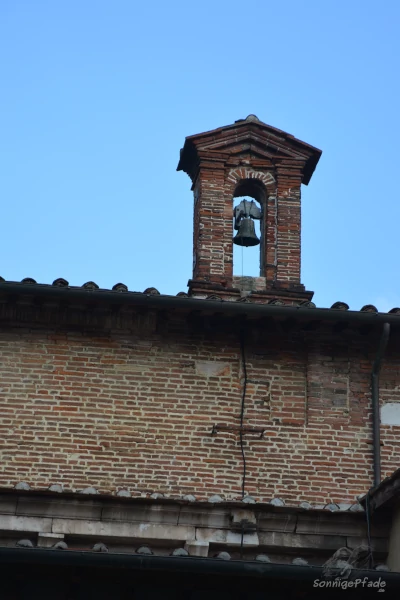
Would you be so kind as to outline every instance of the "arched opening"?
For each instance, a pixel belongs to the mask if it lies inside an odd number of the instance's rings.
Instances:
[[[247,247],[233,243],[233,275],[239,277],[255,277],[264,276],[265,237],[264,226],[264,221],[266,210],[266,204],[267,194],[264,186],[259,180],[251,179],[246,179],[239,182],[236,187],[233,196],[233,211],[234,215],[233,224],[233,237],[240,236],[244,229],[252,232],[254,227],[254,234],[261,242],[257,245]],[[252,224],[248,222],[244,224],[245,219],[250,219]]]
[[[261,220],[256,218],[252,218],[251,215],[257,212],[257,208],[261,213],[261,208],[258,202],[248,196],[239,196],[234,203],[234,212],[237,214],[239,210],[242,215],[244,211],[251,216],[243,217],[238,221],[234,216],[234,223],[233,240],[238,239],[245,228],[244,218],[250,219],[253,223],[252,227],[246,227],[246,231],[254,227],[254,233],[260,242],[258,245],[250,246],[237,245],[234,240],[233,246],[233,274],[236,276],[246,276],[257,277],[261,272],[261,266],[260,262],[261,256],[260,250],[261,244]]]

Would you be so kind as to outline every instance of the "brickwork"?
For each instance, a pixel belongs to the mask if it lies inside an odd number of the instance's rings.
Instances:
[[[400,355],[398,345],[393,339],[387,350],[386,355],[385,367],[380,375],[380,394],[381,406],[386,403],[400,402]],[[381,432],[383,444],[381,448],[382,474],[382,478],[389,475],[399,467],[398,463],[393,462],[393,457],[399,444],[399,433],[400,427],[398,423],[395,425],[381,425]]]
[[[281,286],[286,288],[293,284],[300,284],[300,182],[296,180],[297,187],[293,189],[294,181],[284,183],[293,186],[289,189],[282,184],[278,190],[272,173],[259,171],[249,166],[217,172],[208,168],[201,168],[195,190],[195,214],[194,253],[196,260],[193,278],[206,280],[232,287],[233,273],[233,199],[244,185],[248,196],[260,198],[264,217],[261,224],[263,242],[261,246],[261,276],[266,278],[265,290],[279,282]],[[257,190],[252,187],[253,181],[257,182]]]
[[[189,493],[203,500],[216,493],[227,499],[241,496],[242,462],[238,431],[230,428],[211,434],[215,424],[238,427],[244,379],[238,337],[234,330],[189,330],[187,320],[175,318],[164,333],[117,333],[99,337],[81,334],[16,329],[0,333],[0,401],[2,408],[0,427],[1,464],[0,486],[12,487],[19,481],[26,481],[37,490],[58,482],[73,490],[93,486],[106,493],[125,488],[136,494],[159,492],[177,497]],[[370,373],[377,342],[356,333],[343,337],[322,332],[275,333],[257,328],[246,337],[247,379],[244,425],[264,430],[262,439],[259,432],[243,434],[247,465],[246,492],[262,502],[277,496],[296,506],[302,499],[312,503],[351,502],[372,484],[372,458],[370,404]],[[400,403],[400,381],[399,356],[393,348],[382,371],[382,397]],[[382,426],[382,476],[389,475],[399,463],[400,449],[397,427]]]
[[[255,199],[261,207],[262,213],[261,223],[260,272],[252,274],[265,280],[264,290],[278,289],[305,292],[300,280],[301,256],[301,225],[300,188],[304,181],[307,162],[313,156],[319,156],[320,152],[297,140],[280,137],[274,138],[276,130],[251,117],[232,126],[188,138],[181,155],[180,168],[185,169],[192,178],[195,201],[194,210],[194,257],[193,280],[189,287],[191,295],[201,295],[201,282],[230,289],[234,287],[233,270],[233,202],[236,197],[247,196]]]
[[[255,321],[222,314],[217,303],[190,301],[192,308],[137,306],[130,300],[119,306],[93,284],[86,284],[83,298],[48,302],[30,280],[34,294],[3,296],[0,308],[0,403],[1,487],[12,487],[23,480],[39,491],[57,483],[71,491],[94,488],[106,494],[127,490],[134,496],[160,494],[179,499],[188,494],[203,502],[216,493],[225,500],[241,499],[245,457],[245,493],[264,503],[278,497],[291,507],[305,501],[319,508],[331,503],[352,505],[372,484],[371,368],[379,342],[379,331],[355,328],[345,321],[329,327],[318,319],[305,321],[275,312]],[[194,196],[194,248],[193,279],[189,283],[189,295],[202,298],[259,303],[296,304],[312,299],[300,282],[300,187],[309,180],[321,152],[252,118],[234,125],[186,139],[179,166],[192,177]],[[233,278],[233,198],[252,196],[263,207],[260,277]],[[381,403],[400,403],[400,351],[391,340],[381,376]],[[382,476],[388,475],[397,467],[400,457],[399,424],[382,425]],[[243,363],[241,339],[246,326]],[[240,430],[243,397],[243,426]],[[154,288],[145,294],[159,294]]]
[[[228,235],[226,225],[228,208],[225,201],[223,190],[224,183],[223,174],[208,169],[199,180],[195,190],[195,204],[194,253],[196,257],[196,263],[194,274],[194,279],[208,279],[219,283],[232,278],[232,209],[229,215],[230,230]]]

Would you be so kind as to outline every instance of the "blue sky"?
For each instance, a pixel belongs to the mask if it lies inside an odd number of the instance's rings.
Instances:
[[[399,258],[399,197],[400,119],[399,115],[400,3],[394,0],[379,3],[366,0],[302,0],[270,1],[204,0],[194,3],[186,1],[84,0],[1,0],[0,9],[1,94],[0,99],[0,194],[2,211],[0,276],[13,281],[29,276],[44,284],[62,276],[75,286],[91,280],[107,288],[120,281],[139,292],[152,285],[169,295],[186,289],[192,266],[192,195],[188,176],[175,170],[185,136],[223,126],[254,112],[260,119],[324,150],[310,185],[302,188],[302,282],[314,292],[317,306],[331,306],[334,301],[346,301],[355,311],[372,302],[381,312],[400,305]]]

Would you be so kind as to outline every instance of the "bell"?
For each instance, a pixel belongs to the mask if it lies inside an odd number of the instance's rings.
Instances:
[[[260,242],[255,232],[254,221],[250,218],[245,218],[241,221],[238,232],[234,238],[233,241],[236,245],[248,247],[258,245]]]

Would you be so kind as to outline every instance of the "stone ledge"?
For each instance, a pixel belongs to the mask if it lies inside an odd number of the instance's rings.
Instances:
[[[195,539],[195,528],[187,526],[155,524],[151,523],[108,522],[100,522],[83,520],[61,519],[54,518],[52,524],[51,532],[56,533],[62,533],[66,535],[94,536],[102,538],[116,537],[142,539],[173,540],[178,540],[184,542],[188,539]]]

